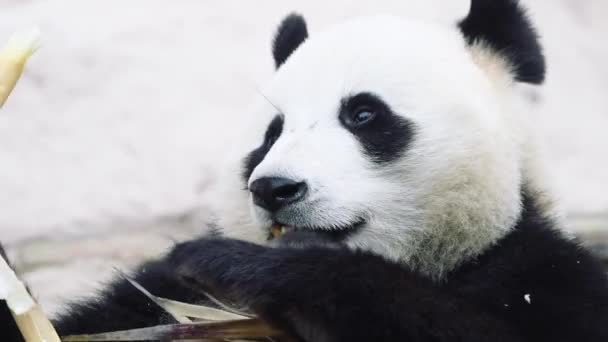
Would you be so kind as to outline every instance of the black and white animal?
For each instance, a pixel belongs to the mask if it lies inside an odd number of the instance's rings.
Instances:
[[[536,154],[516,88],[517,83],[541,84],[545,74],[545,62],[537,35],[518,0],[473,0],[469,15],[452,28],[391,17],[372,17],[348,21],[310,38],[303,17],[291,14],[280,24],[272,49],[278,72],[263,91],[267,101],[259,106],[260,117],[269,117],[263,140],[244,159],[242,177],[247,190],[235,186],[238,196],[227,201],[248,200],[250,208],[235,212],[251,216],[242,240],[218,236],[206,237],[177,245],[165,258],[142,265],[134,277],[154,294],[188,302],[202,300],[202,295],[191,288],[193,282],[217,295],[245,304],[265,319],[301,341],[608,341],[608,281],[602,266],[572,239],[559,232],[560,222],[553,217]],[[98,297],[76,304],[55,322],[61,334],[108,331],[153,325],[171,320],[124,281],[118,280]],[[283,233],[267,244],[272,226]]]

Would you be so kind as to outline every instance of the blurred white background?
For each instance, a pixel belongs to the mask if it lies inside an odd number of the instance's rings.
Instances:
[[[220,178],[220,166],[228,153],[249,135],[262,134],[250,121],[248,106],[258,94],[254,88],[268,79],[274,70],[269,46],[276,27],[284,15],[295,10],[306,16],[312,34],[331,24],[355,15],[389,13],[430,20],[449,25],[466,15],[469,0],[302,1],[172,0],[1,0],[0,5],[0,45],[13,31],[35,25],[43,32],[43,44],[28,65],[24,76],[0,114],[0,238],[47,310],[53,312],[66,297],[89,293],[97,282],[110,276],[113,266],[126,267],[163,251],[172,241],[198,233],[209,214],[207,192]],[[546,144],[547,163],[558,200],[569,220],[569,229],[593,238],[604,238],[608,233],[608,42],[608,0],[523,0],[538,27],[548,58],[548,78],[545,87],[524,91],[534,104],[532,113],[541,140]]]

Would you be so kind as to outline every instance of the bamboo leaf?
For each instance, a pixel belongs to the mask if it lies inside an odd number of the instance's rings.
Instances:
[[[188,318],[194,318],[212,321],[218,321],[239,320],[248,319],[249,317],[218,309],[206,306],[190,304],[155,296],[134,280],[125,275],[124,274],[125,279],[130,282],[133,286],[170,314],[180,323],[187,323],[192,321]]]

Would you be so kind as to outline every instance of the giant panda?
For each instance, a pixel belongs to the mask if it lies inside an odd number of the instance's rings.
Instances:
[[[134,272],[136,280],[156,295],[191,302],[204,301],[201,289],[246,306],[272,324],[300,341],[608,341],[608,281],[602,266],[573,239],[563,234],[546,188],[531,129],[518,93],[518,83],[541,84],[545,76],[545,61],[537,34],[518,0],[473,0],[468,15],[453,27],[387,16],[352,19],[310,37],[303,16],[291,14],[280,23],[272,48],[277,73],[262,91],[265,100],[256,111],[269,119],[257,145],[244,157],[236,196],[227,201],[246,201],[249,205],[233,215],[247,214],[254,229],[238,240],[220,225],[215,234],[178,244],[161,259],[144,264]],[[123,280],[116,280],[97,297],[76,303],[54,321],[61,334],[101,332],[154,325],[172,321]]]

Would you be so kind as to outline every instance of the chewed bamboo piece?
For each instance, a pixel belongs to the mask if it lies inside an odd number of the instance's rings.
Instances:
[[[58,335],[50,322],[46,317],[41,308],[32,298],[24,285],[17,277],[12,269],[4,259],[0,256],[0,299],[5,300],[26,342],[60,342]]]
[[[8,43],[0,53],[0,108],[2,107],[15,86],[21,75],[26,62],[30,56],[34,53],[39,46],[40,31],[36,28],[29,31],[15,34],[10,38]]]

